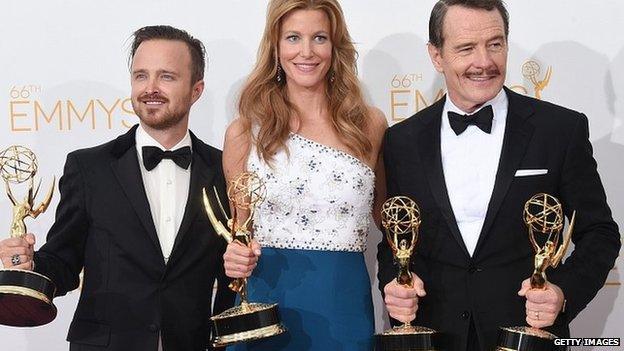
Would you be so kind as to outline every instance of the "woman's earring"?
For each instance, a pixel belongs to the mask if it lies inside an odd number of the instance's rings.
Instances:
[[[282,81],[282,75],[283,73],[282,68],[280,63],[278,61],[277,66],[277,70],[276,79],[277,83],[281,83]]]

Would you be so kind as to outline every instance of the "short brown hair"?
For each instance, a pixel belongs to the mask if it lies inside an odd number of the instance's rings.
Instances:
[[[448,8],[452,6],[460,6],[472,9],[482,9],[488,11],[495,9],[501,14],[504,23],[505,39],[507,40],[509,32],[509,15],[504,3],[502,0],[439,0],[434,6],[432,10],[429,22],[429,43],[438,48],[442,47],[444,43],[443,30],[444,21]]]
[[[156,25],[152,26],[146,26],[136,30],[133,34],[133,40],[129,60],[130,65],[138,47],[145,41],[159,39],[181,41],[185,43],[189,49],[191,57],[192,82],[194,83],[203,79],[205,67],[205,47],[199,39],[195,38],[185,31],[168,25]]]

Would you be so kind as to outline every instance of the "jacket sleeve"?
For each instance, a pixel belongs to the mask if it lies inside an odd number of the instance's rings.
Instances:
[[[392,250],[386,238],[386,234],[382,229],[382,238],[378,246],[377,258],[378,262],[378,271],[379,289],[383,298],[385,299],[384,286],[397,277],[399,267],[395,263]],[[387,197],[407,195],[401,192],[397,171],[397,164],[395,160],[394,153],[397,148],[393,143],[390,133],[391,129],[387,129],[385,134],[383,147],[384,153],[384,164],[386,175]],[[424,267],[422,257],[418,255],[418,245],[411,256],[410,267],[411,272],[418,274],[421,279],[423,279]],[[401,324],[400,322],[390,317],[390,322],[393,327]]]
[[[574,210],[576,210],[576,221],[572,235],[574,250],[559,269],[553,271],[549,279],[562,289],[567,302],[565,314],[569,323],[592,300],[604,283],[610,270],[613,266],[619,252],[621,244],[618,228],[612,217],[611,211],[606,201],[606,195],[597,170],[597,164],[592,154],[592,147],[589,140],[588,121],[586,115],[581,115],[578,119],[565,157],[561,175],[559,192],[566,216],[570,218]]]
[[[83,267],[85,245],[89,224],[86,208],[84,177],[74,153],[68,155],[65,165],[63,175],[59,180],[60,201],[56,211],[55,221],[48,233],[46,242],[34,256],[35,270],[51,279],[57,287],[56,296],[64,295],[68,292],[75,289],[79,286],[79,275]]]
[[[387,241],[385,232],[382,227],[382,237],[377,248],[378,274],[379,288],[383,298],[385,298],[384,289],[385,285],[395,278],[396,274],[398,268],[394,266],[394,260],[392,251]],[[384,159],[384,166],[386,174],[387,198],[398,195],[398,185],[396,179],[395,164],[393,163],[392,150],[392,146],[389,135],[389,128],[385,134],[383,145]]]

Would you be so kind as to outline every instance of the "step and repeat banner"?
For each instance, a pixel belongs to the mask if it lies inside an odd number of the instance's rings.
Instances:
[[[191,111],[190,128],[206,142],[221,148],[226,125],[235,117],[238,92],[253,64],[264,25],[267,0],[194,1],[184,0],[93,0],[4,0],[0,5],[0,150],[14,144],[26,145],[37,155],[42,186],[41,197],[55,176],[60,177],[67,153],[75,149],[96,145],[112,139],[137,122],[130,103],[128,56],[131,33],[139,27],[154,24],[169,24],[186,30],[203,41],[209,57],[204,94]],[[624,3],[618,0],[584,1],[552,0],[507,0],[511,18],[507,86],[519,92],[584,112],[589,116],[594,152],[616,221],[624,225],[624,82],[624,36],[620,35],[624,16]],[[367,99],[383,111],[391,125],[427,107],[446,93],[443,78],[432,67],[426,49],[429,13],[436,0],[343,0],[342,4],[350,31],[359,52],[358,69]],[[624,337],[624,294],[621,286],[624,263],[619,258],[604,287],[593,301],[572,323],[572,335],[578,337]],[[69,349],[65,338],[79,295],[79,290],[54,300],[60,311],[56,320],[45,326],[28,329],[0,327],[0,343],[2,350],[57,351]],[[378,332],[388,326],[376,280],[376,247],[382,233],[371,229],[367,259],[374,297]],[[27,224],[41,245],[52,222],[58,197],[56,193],[47,212]],[[8,237],[11,214],[10,200],[2,191],[0,195],[0,238]]]

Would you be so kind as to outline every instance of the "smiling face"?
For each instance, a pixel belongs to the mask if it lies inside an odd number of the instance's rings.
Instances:
[[[204,85],[203,79],[192,84],[191,56],[187,45],[181,41],[156,39],[146,41],[140,44],[134,55],[131,68],[132,105],[135,112],[143,125],[156,130],[162,130],[174,127],[186,128],[188,124],[188,117],[191,106],[201,95]]]
[[[444,42],[441,49],[429,44],[429,53],[436,70],[444,74],[449,97],[454,104],[465,112],[470,113],[486,102],[494,98],[502,89],[505,79],[508,47],[505,35],[503,19],[497,10],[488,11],[479,9],[472,9],[457,5],[448,8],[443,25],[443,34]]]
[[[279,60],[286,77],[286,83],[289,88],[324,89],[326,82],[326,77],[331,65],[332,56],[331,27],[330,22],[325,12],[320,10],[295,10],[284,17],[281,24],[279,43]]]

